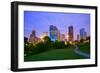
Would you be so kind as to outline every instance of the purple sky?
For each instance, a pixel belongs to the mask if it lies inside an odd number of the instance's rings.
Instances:
[[[52,25],[56,26],[60,31],[60,33],[67,35],[68,31],[68,26],[72,25],[73,26],[74,34],[74,40],[76,39],[77,33],[78,35],[81,28],[85,28],[85,30],[87,33],[87,35],[90,35],[90,14],[78,13],[64,13],[48,12],[40,12],[28,11],[24,11],[24,36],[29,37],[33,29],[36,30],[36,35],[37,37],[41,35],[43,32],[48,32],[49,34],[49,26]]]

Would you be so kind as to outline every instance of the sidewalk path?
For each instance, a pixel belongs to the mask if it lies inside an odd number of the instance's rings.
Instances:
[[[77,45],[73,45],[75,46],[75,51],[74,49],[75,53],[76,53],[85,57],[90,58],[90,55],[81,51],[80,50],[78,46]]]

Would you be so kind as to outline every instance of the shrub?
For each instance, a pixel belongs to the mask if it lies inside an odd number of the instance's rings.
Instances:
[[[35,54],[40,53],[45,51],[50,50],[51,46],[50,48],[50,44],[46,43],[39,42],[41,43],[37,43],[32,50],[32,53]]]
[[[35,47],[30,43],[26,42],[24,44],[24,54],[29,55],[32,53],[32,49]]]
[[[54,42],[52,47],[57,49],[61,49],[66,47],[65,43],[62,41],[56,41]]]

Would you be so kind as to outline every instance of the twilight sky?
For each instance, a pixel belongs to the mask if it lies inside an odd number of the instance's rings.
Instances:
[[[44,12],[28,11],[24,11],[24,36],[29,37],[32,31],[32,30],[36,30],[36,36],[38,37],[44,32],[48,32],[49,34],[49,26],[52,25],[56,26],[57,27],[61,34],[65,34],[65,37],[68,33],[68,26],[73,26],[74,34],[74,40],[76,39],[77,35],[78,34],[79,34],[80,29],[83,28],[84,28],[87,33],[87,35],[90,35],[90,14],[78,13],[64,13],[48,12]]]

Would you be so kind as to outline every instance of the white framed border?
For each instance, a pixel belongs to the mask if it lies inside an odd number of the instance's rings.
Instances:
[[[23,5],[19,5],[18,8],[18,68],[34,68],[45,67],[60,66],[71,66],[78,65],[95,64],[95,10],[93,9],[85,9],[81,8],[83,9],[77,8],[69,8],[65,7],[67,8],[59,7],[55,7],[41,6],[37,6],[31,5],[33,6]],[[31,62],[24,62],[24,44],[23,46],[24,42],[24,10],[31,11],[41,11],[56,12],[63,12],[67,13],[65,12],[81,13],[89,13],[91,15],[90,24],[91,22],[90,29],[90,34],[91,38],[90,41],[91,39],[90,43],[91,42],[90,46],[91,48],[91,52],[90,57],[91,55],[90,59],[86,59],[72,60],[64,60],[48,61],[39,61],[35,62],[37,61],[33,62],[35,61]]]

